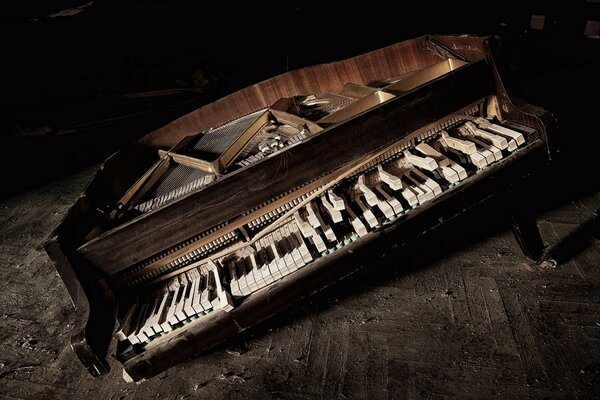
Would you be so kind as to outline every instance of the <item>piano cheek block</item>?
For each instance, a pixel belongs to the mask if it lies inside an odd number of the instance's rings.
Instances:
[[[96,377],[108,371],[107,348],[116,339],[116,359],[123,365],[126,379],[145,380],[193,355],[204,354],[213,347],[366,266],[376,266],[380,254],[420,239],[423,233],[459,215],[471,207],[519,185],[521,179],[553,158],[554,123],[549,113],[528,114],[513,106],[502,86],[487,38],[471,36],[423,36],[346,60],[290,72],[253,85],[200,108],[150,134],[110,158],[55,231],[55,237],[45,246],[73,300],[81,326],[72,337],[71,347],[89,373]],[[517,240],[528,258],[541,259],[544,247],[532,214],[522,211],[526,205],[515,191],[513,206],[507,205]],[[122,182],[134,182],[124,190]],[[501,114],[487,115],[492,108]]]

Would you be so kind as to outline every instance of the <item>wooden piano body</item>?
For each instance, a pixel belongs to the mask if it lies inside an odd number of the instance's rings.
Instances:
[[[425,231],[444,223],[547,164],[553,156],[554,121],[549,113],[528,104],[526,113],[512,104],[501,82],[486,38],[470,36],[426,36],[403,42],[353,58],[294,71],[260,82],[205,106],[145,136],[107,160],[45,246],[76,306],[81,325],[71,338],[72,349],[94,377],[108,372],[107,351],[115,335],[120,338],[115,350],[128,379],[141,381],[262,321],[295,302],[313,294],[367,264],[373,249],[411,243]],[[168,305],[180,290],[190,306],[195,299],[182,281],[192,285],[192,273],[207,275],[198,279],[197,290],[214,292],[214,307],[184,320],[185,312],[180,308],[172,326],[165,322]],[[540,259],[543,247],[534,218],[516,203],[513,226],[520,245],[529,258]],[[512,145],[489,163],[455,149],[466,144],[453,137],[476,141],[479,154],[490,147],[487,135],[497,129],[522,135],[518,147],[510,135],[493,134],[492,141],[503,137]],[[424,180],[402,178],[404,183],[424,183],[427,178],[446,183],[427,193],[435,184],[406,188],[403,196],[388,187],[398,170],[408,165]],[[261,247],[266,265],[285,265],[282,259],[297,266],[268,280],[255,264]],[[140,304],[146,304],[145,317],[159,311],[160,302],[151,298],[164,295],[161,323],[155,335],[148,322],[143,330]],[[442,166],[462,163],[469,164],[464,176],[444,180]],[[160,192],[175,167],[198,178],[176,181]],[[327,209],[336,199],[342,202],[337,219]],[[291,135],[286,137],[265,128],[271,124]],[[233,141],[220,134],[237,130]],[[428,158],[422,149],[435,149],[435,154]],[[271,235],[282,241],[275,246]]]

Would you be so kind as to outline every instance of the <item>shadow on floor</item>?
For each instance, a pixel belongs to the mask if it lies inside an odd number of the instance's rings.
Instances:
[[[586,250],[591,245],[594,240],[600,240],[600,210],[595,210],[593,217],[582,224],[574,231],[555,245],[548,249],[546,253],[546,258],[555,260],[558,265],[567,262]]]

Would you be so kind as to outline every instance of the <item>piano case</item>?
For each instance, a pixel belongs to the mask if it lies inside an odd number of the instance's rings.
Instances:
[[[77,309],[78,323],[70,344],[86,369],[95,377],[110,370],[106,357],[110,346],[116,341],[116,358],[123,366],[126,380],[144,380],[187,358],[202,353],[373,262],[374,254],[414,242],[428,231],[468,211],[548,164],[555,156],[556,123],[551,114],[530,104],[517,109],[511,102],[496,69],[488,38],[472,36],[423,36],[342,61],[292,71],[248,87],[202,107],[145,136],[106,160],[45,246]],[[515,235],[527,258],[541,259],[544,247],[526,201],[515,201],[510,207]]]

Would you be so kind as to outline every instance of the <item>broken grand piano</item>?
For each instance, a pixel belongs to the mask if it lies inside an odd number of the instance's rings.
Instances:
[[[426,231],[478,204],[552,159],[553,120],[547,112],[530,105],[526,114],[511,103],[501,82],[485,38],[469,36],[426,36],[400,43],[347,60],[289,72],[243,89],[205,106],[149,134],[107,160],[46,245],[79,313],[83,327],[71,337],[72,349],[94,377],[109,371],[106,356],[112,338],[116,338],[116,357],[123,365],[126,379],[143,380],[250,327],[360,268],[375,241],[384,245],[411,243]],[[533,217],[522,212],[513,217],[516,236],[527,257],[539,259],[543,246]]]

